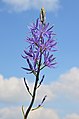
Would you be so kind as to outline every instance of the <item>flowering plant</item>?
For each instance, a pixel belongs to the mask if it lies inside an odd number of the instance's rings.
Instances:
[[[23,106],[22,105],[22,110],[24,117],[24,119],[27,119],[28,115],[31,110],[35,110],[33,109],[32,108],[35,98],[37,88],[39,88],[43,81],[44,77],[44,75],[43,75],[41,80],[39,79],[40,71],[46,67],[47,67],[51,68],[55,66],[56,63],[55,58],[53,54],[53,52],[57,51],[56,50],[55,47],[57,43],[54,39],[55,34],[54,33],[52,29],[53,29],[53,26],[49,27],[49,23],[45,23],[45,21],[40,21],[42,20],[38,18],[36,21],[36,23],[33,23],[30,27],[29,26],[31,35],[26,37],[26,43],[27,41],[29,45],[26,50],[24,50],[25,55],[23,56],[22,57],[27,61],[28,67],[22,67],[23,69],[27,71],[27,73],[32,74],[36,77],[33,91],[33,95],[30,91],[29,87],[26,82],[25,78],[24,77],[24,82],[28,92],[31,96],[32,99],[31,100],[30,104],[25,113],[24,112]],[[39,108],[43,103],[46,98],[46,94],[42,100],[41,104],[38,105],[35,109]],[[43,19],[44,17],[42,12],[42,14],[41,13]]]

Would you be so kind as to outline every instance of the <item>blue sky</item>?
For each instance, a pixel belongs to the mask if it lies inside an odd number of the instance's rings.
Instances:
[[[56,118],[56,119],[60,118],[67,119],[79,119],[79,103],[78,98],[79,100],[79,94],[77,89],[79,89],[78,83],[79,77],[79,48],[79,17],[78,13],[79,9],[79,1],[77,0],[68,0],[50,0],[49,2],[44,0],[38,0],[38,2],[27,0],[18,0],[20,1],[14,0],[1,0],[0,3],[0,73],[1,77],[0,80],[4,80],[4,85],[8,85],[5,81],[5,79],[8,79],[8,81],[12,81],[11,83],[15,84],[16,81],[17,83],[17,79],[26,76],[27,80],[28,78],[30,83],[31,82],[33,77],[31,76],[26,75],[26,74],[21,68],[21,67],[26,65],[25,61],[22,59],[21,55],[27,44],[25,41],[26,37],[28,34],[28,30],[27,26],[31,24],[33,22],[39,17],[40,9],[43,5],[45,7],[46,11],[46,21],[50,23],[50,25],[54,24],[54,31],[56,34],[56,38],[58,43],[57,46],[58,50],[55,54],[57,58],[56,59],[58,63],[55,69],[48,69],[44,70],[44,73],[46,73],[46,78],[44,82],[46,84],[42,87],[46,90],[44,87],[48,86],[50,90],[47,90],[49,97],[50,98],[47,103],[47,108],[49,108],[50,112],[51,113],[50,107],[52,109],[55,116],[57,115],[54,111],[54,109],[57,111],[60,116],[54,118]],[[2,95],[2,97],[0,97],[1,105],[0,111],[4,110],[3,111],[7,110],[9,105],[11,106],[12,105],[12,109],[16,108],[14,106],[13,108],[13,103],[17,102],[15,98],[13,102],[8,99],[9,98],[7,94],[7,99],[8,101],[5,101],[6,97]],[[56,95],[57,98],[53,99],[53,97],[52,93]],[[13,78],[11,77],[16,77],[15,83],[14,81],[13,83]],[[23,100],[25,105],[25,100],[21,99],[21,104]],[[7,119],[8,117],[7,118],[3,117],[1,118],[3,119]],[[3,91],[2,85],[0,85],[2,90]],[[51,93],[51,90],[55,90],[53,91]],[[16,84],[15,88],[18,85]],[[11,104],[8,103],[11,101]],[[2,114],[2,112],[0,112],[0,114]],[[72,118],[72,116],[74,117],[76,118]],[[4,101],[2,101],[3,98]],[[9,88],[8,91],[10,90]],[[73,95],[72,93],[73,90]],[[2,91],[1,94],[3,93]]]
[[[2,5],[0,5],[2,9],[2,12],[0,12],[0,39],[1,43],[0,50],[0,72],[2,74],[6,77],[15,76],[22,76],[26,73],[22,71],[20,67],[22,66],[24,61],[23,60],[20,55],[21,55],[23,50],[26,46],[27,45],[25,42],[26,37],[28,28],[27,29],[27,25],[29,25],[36,20],[39,16],[39,10],[41,9],[34,9],[33,7],[33,10],[22,11],[18,13],[18,12],[13,11],[10,13],[9,14],[9,10],[4,10],[3,7],[5,3],[3,1]],[[73,1],[73,4],[72,1],[60,1],[60,4],[61,6],[59,10],[55,12],[49,11],[47,11],[47,22],[50,22],[51,25],[54,24],[54,31],[55,31],[57,35],[56,37],[58,41],[58,48],[57,59],[58,65],[56,69],[54,70],[53,77],[55,76],[57,78],[60,74],[61,73],[68,70],[70,68],[75,66],[79,66],[78,57],[78,48],[79,50],[78,43],[79,45],[78,36],[79,38],[78,31],[79,27],[78,20],[79,22],[78,11],[78,1]]]

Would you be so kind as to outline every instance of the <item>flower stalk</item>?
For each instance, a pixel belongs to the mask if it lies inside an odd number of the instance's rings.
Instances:
[[[53,54],[53,52],[57,51],[56,50],[55,47],[57,43],[57,41],[56,43],[53,37],[55,35],[52,30],[53,26],[49,27],[49,23],[46,23],[45,18],[46,17],[45,14],[44,8],[42,8],[41,11],[40,16],[40,20],[39,17],[36,21],[36,23],[33,23],[30,27],[31,36],[29,38],[28,36],[26,40],[29,44],[29,45],[28,49],[24,50],[25,56],[22,56],[26,61],[28,65],[28,68],[24,67],[21,67],[26,71],[28,72],[26,73],[33,74],[35,77],[35,81],[33,91],[33,93],[30,92],[30,90],[29,86],[28,86],[26,81],[24,77],[24,82],[27,90],[31,97],[31,101],[26,111],[24,113],[23,105],[22,107],[22,111],[24,118],[25,119],[27,119],[30,112],[31,111],[33,111],[39,108],[40,107],[41,107],[45,100],[47,96],[46,94],[43,99],[42,100],[42,101],[36,108],[32,109],[36,96],[37,89],[40,87],[44,79],[45,75],[43,75],[41,80],[39,79],[40,73],[40,71],[44,69],[46,67],[53,68],[56,63],[55,58]]]
[[[24,119],[27,119],[29,113],[33,105],[35,98],[37,86],[39,80],[39,76],[41,63],[41,58],[42,54],[41,54],[39,62],[38,69],[35,82],[33,93],[31,102],[27,110],[26,111],[25,116],[24,114]]]

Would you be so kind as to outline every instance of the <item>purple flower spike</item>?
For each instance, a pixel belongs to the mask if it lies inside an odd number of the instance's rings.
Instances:
[[[26,59],[29,66],[29,68],[22,68],[28,70],[28,71],[30,70],[34,70],[36,72],[38,69],[38,65],[40,58],[40,54],[41,56],[41,62],[40,66],[41,65],[40,67],[43,67],[41,66],[46,67],[44,66],[51,67],[55,67],[53,66],[57,63],[53,60],[57,59],[53,56],[53,52],[57,51],[56,50],[55,47],[57,43],[54,39],[54,37],[53,37],[55,34],[52,29],[53,29],[53,26],[49,27],[49,23],[47,23],[43,26],[39,19],[37,19],[35,24],[34,22],[30,27],[30,30],[31,34],[29,38],[28,36],[26,40],[29,44],[29,48],[28,46],[27,50],[28,51],[24,50],[25,56],[21,56]]]

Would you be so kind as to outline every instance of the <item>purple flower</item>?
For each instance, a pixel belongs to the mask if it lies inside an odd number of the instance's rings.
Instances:
[[[25,51],[24,49],[25,56],[23,56],[24,60],[25,58],[28,64],[29,68],[22,68],[28,71],[31,71],[33,74],[33,72],[37,72],[38,68],[38,64],[40,59],[40,55],[41,57],[40,70],[47,66],[48,67],[54,67],[55,63],[56,65],[55,59],[57,59],[53,56],[53,52],[57,51],[56,50],[55,47],[57,43],[54,39],[55,33],[54,35],[53,29],[52,31],[53,26],[49,27],[49,23],[48,23],[44,25],[41,23],[39,19],[37,19],[35,24],[34,22],[30,27],[29,26],[31,35],[26,38],[26,42],[28,42],[29,46]]]
[[[54,54],[50,55],[48,51],[47,54],[45,50],[44,58],[44,62],[45,66],[52,67],[54,67],[55,63],[56,64],[55,60],[56,58],[52,55]]]

